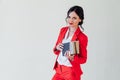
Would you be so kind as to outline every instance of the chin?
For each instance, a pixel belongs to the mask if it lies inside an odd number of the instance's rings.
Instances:
[[[74,26],[69,24],[68,26],[72,27]]]

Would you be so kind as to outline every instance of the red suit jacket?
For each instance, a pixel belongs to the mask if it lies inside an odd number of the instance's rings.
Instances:
[[[88,40],[87,36],[83,33],[82,32],[79,27],[78,27],[73,36],[71,41],[73,41],[78,40],[80,45],[79,48],[80,46],[80,51],[79,49],[80,53],[79,56],[77,53],[74,57],[74,60],[72,61],[70,61],[72,65],[73,70],[76,74],[80,75],[84,72],[82,72],[80,64],[82,64],[86,62],[87,58],[87,46]],[[68,26],[61,28],[57,41],[54,48],[53,49],[54,52],[57,56],[57,58],[55,59],[57,60],[58,56],[59,55],[60,51],[56,49],[56,45],[57,45],[62,42],[63,38],[64,38],[66,33],[68,29]],[[57,61],[55,63],[54,68],[55,69],[57,65]]]

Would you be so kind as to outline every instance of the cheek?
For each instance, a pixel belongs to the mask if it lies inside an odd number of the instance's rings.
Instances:
[[[79,23],[79,21],[77,21],[74,23],[78,25]]]
[[[69,23],[69,19],[67,19],[66,22]]]

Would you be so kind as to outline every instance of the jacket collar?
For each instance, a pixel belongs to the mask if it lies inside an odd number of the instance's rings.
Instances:
[[[75,32],[72,38],[72,41],[77,40],[78,37],[77,37],[81,32],[80,28],[78,27]],[[66,33],[69,28],[68,26],[67,29],[66,27],[63,33],[63,39]]]

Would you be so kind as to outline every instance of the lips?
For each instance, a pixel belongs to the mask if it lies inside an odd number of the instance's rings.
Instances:
[[[71,25],[74,23],[69,23]]]

